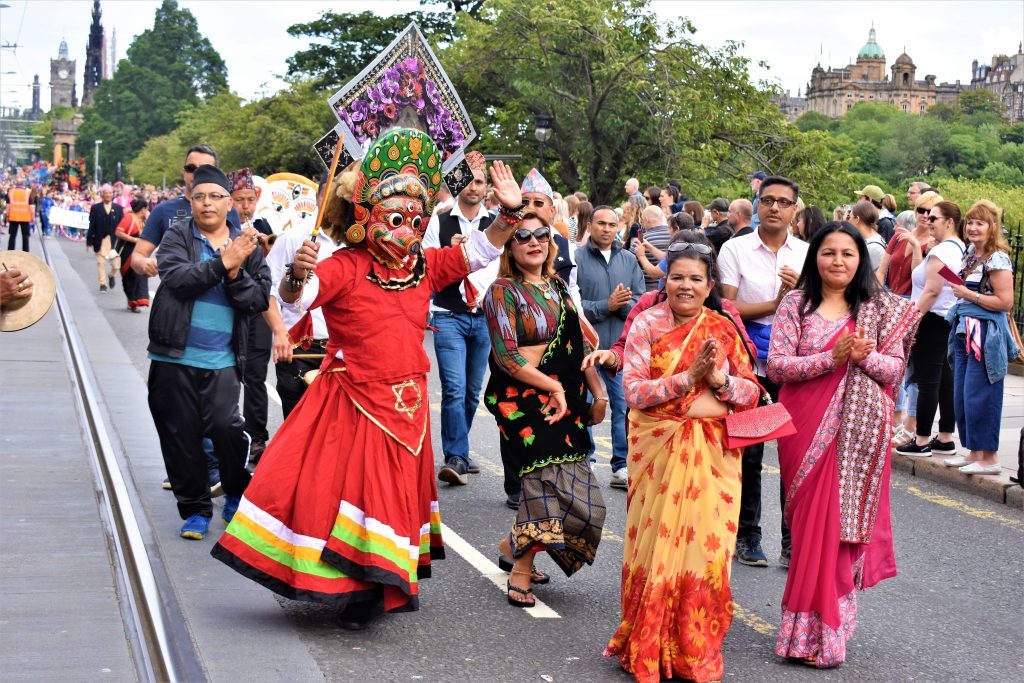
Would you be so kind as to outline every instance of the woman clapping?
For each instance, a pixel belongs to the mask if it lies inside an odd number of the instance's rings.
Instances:
[[[882,291],[870,266],[867,244],[850,223],[835,221],[828,224],[812,239],[797,289],[782,298],[772,332],[767,371],[771,380],[783,385],[778,400],[788,408],[798,432],[777,441],[784,494],[784,512],[792,534],[792,556],[782,603],[782,619],[775,652],[821,668],[837,666],[845,660],[845,645],[856,627],[856,588],[864,588],[895,575],[889,508],[890,425],[895,385],[902,379],[909,347],[920,313],[907,299]]]
[[[699,681],[720,680],[723,674],[722,642],[733,618],[729,579],[732,550],[735,546],[740,494],[741,450],[723,448],[724,420],[730,409],[754,406],[759,394],[748,355],[733,322],[722,314],[721,303],[713,292],[716,273],[711,245],[680,242],[668,246],[666,300],[639,314],[630,331],[625,352],[623,384],[630,410],[629,486],[621,597],[622,621],[605,650],[605,656],[617,656],[623,668],[641,682],[677,677]]]

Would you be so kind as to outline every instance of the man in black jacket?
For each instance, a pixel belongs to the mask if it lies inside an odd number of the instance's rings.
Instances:
[[[201,443],[204,436],[211,437],[219,463],[225,500],[222,517],[229,522],[251,477],[245,469],[249,443],[238,409],[240,382],[245,367],[249,317],[264,312],[268,304],[270,277],[254,230],[230,224],[226,218],[231,207],[230,186],[224,174],[213,165],[201,165],[195,172],[191,198],[193,218],[172,222],[163,237],[158,268],[161,284],[154,299],[149,324],[149,405],[161,443],[164,461],[183,523],[181,537],[200,540],[207,533],[212,512],[206,457]]]
[[[87,245],[92,247],[96,255],[97,268],[100,291],[105,292],[114,287],[116,274],[120,268],[120,260],[113,251],[114,232],[123,218],[123,208],[113,202],[113,187],[106,183],[100,190],[100,202],[93,204],[90,210],[87,237]]]

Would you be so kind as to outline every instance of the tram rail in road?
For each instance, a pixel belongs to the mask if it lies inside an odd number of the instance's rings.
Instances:
[[[65,358],[74,389],[74,396],[95,481],[97,498],[104,524],[124,628],[138,679],[146,681],[207,681],[207,676],[184,620],[171,583],[161,560],[151,528],[144,515],[136,514],[141,507],[133,479],[128,474],[124,450],[116,434],[108,425],[106,405],[98,389],[93,370],[82,344],[73,315],[66,301],[60,278],[43,241],[43,256],[53,272],[56,283],[55,307],[64,338]]]

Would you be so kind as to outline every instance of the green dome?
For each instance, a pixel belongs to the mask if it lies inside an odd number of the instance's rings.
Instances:
[[[883,51],[876,41],[876,33],[874,28],[871,28],[868,41],[861,49],[858,54],[858,58],[880,58],[884,59],[885,56]]]

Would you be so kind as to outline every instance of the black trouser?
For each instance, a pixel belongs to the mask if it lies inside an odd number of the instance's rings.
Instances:
[[[243,379],[244,387],[243,409],[244,425],[254,442],[266,443],[270,437],[267,430],[268,410],[268,394],[266,384],[266,379],[271,356],[273,337],[272,332],[262,315],[257,314],[250,317],[248,334],[247,357]]]
[[[953,373],[947,358],[947,350],[950,325],[943,317],[930,312],[923,315],[911,353],[913,365],[913,375],[918,387],[917,414],[917,435],[921,437],[931,436],[931,431],[937,408],[939,413],[939,432],[952,433],[955,429],[955,417],[953,391]]]
[[[742,484],[737,539],[747,539],[753,537],[761,538],[762,532],[760,525],[761,509],[761,480],[764,443],[744,447],[742,458]],[[787,552],[791,547],[790,532],[784,516],[785,493],[780,480],[780,498],[782,549]],[[758,375],[757,379],[771,396],[773,401],[777,401],[780,387],[769,379]],[[765,404],[762,398],[758,405]]]
[[[30,223],[26,222],[17,222],[11,221],[9,224],[9,237],[7,250],[15,250],[17,231],[21,228],[22,238],[22,250],[27,252],[30,251],[29,245],[30,227]]]
[[[226,495],[241,497],[251,478],[245,467],[248,454],[248,444],[238,409],[239,382],[236,368],[209,370],[159,361],[151,361],[148,384],[149,392],[148,402],[159,437],[164,461],[182,520],[194,515],[212,516],[212,506],[207,458],[202,446],[204,435],[212,440],[220,468],[221,482]]]
[[[322,363],[322,359],[306,359],[294,359],[291,363],[278,362],[275,367],[277,382],[276,388],[282,403],[283,416],[286,420],[288,416],[305,393],[307,386],[302,377],[306,372],[318,369]],[[325,353],[325,342],[314,341],[308,350],[295,349],[295,353],[312,354]]]

